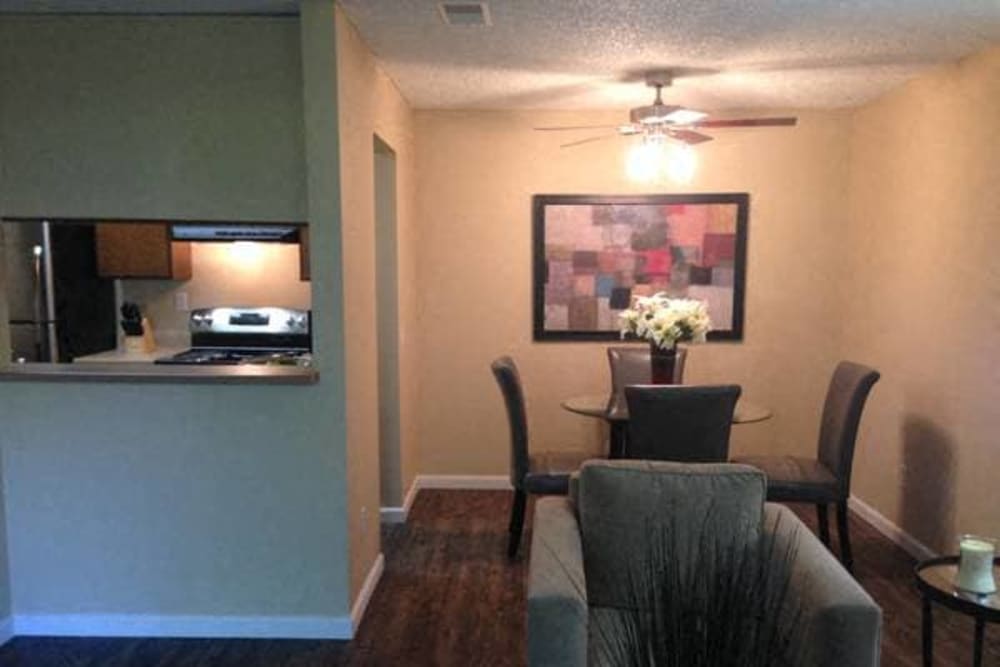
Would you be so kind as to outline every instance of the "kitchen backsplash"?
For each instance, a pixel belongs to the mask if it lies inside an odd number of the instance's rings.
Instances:
[[[265,243],[208,243],[194,242],[192,246],[192,279],[184,282],[161,280],[121,280],[122,300],[138,302],[144,315],[151,320],[158,346],[184,348],[189,347],[188,318],[191,309],[218,306],[279,306],[304,309],[311,308],[310,282],[300,280],[299,246],[295,244]]]

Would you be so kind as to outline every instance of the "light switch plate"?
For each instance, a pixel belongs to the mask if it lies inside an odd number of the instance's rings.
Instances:
[[[174,299],[176,311],[185,312],[189,311],[189,307],[188,292],[180,291],[175,293]]]

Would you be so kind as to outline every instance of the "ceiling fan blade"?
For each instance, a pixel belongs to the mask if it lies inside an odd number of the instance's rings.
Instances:
[[[618,125],[585,125],[583,126],[556,126],[534,127],[533,129],[537,131],[554,131],[577,130],[606,129],[613,129],[618,127]]]
[[[564,148],[576,146],[592,142],[604,140],[616,137],[620,135],[614,134],[610,134],[608,135],[604,135],[592,137],[576,141],[563,144],[560,145],[560,148]]]
[[[670,130],[670,136],[689,145],[694,145],[713,140],[713,137],[690,130],[679,129],[679,130]]]
[[[774,118],[723,119],[719,120],[711,120],[694,123],[695,127],[715,128],[738,127],[757,127],[780,126],[793,126],[797,124],[797,117],[776,117]]]

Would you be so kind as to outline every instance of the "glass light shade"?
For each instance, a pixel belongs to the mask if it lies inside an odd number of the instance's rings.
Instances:
[[[691,182],[697,167],[697,157],[692,147],[686,144],[666,140],[658,136],[646,136],[632,147],[627,155],[626,170],[630,180],[645,183],[666,179],[676,183],[686,184]]]
[[[631,180],[641,182],[650,182],[655,180],[661,171],[664,159],[662,141],[655,141],[645,138],[633,146],[628,153],[626,164],[627,175]]]
[[[669,152],[666,161],[666,167],[667,175],[671,181],[684,184],[690,183],[697,167],[697,157],[692,147],[686,144],[671,144]]]

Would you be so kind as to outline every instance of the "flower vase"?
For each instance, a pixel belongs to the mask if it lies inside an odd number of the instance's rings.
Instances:
[[[658,385],[667,385],[674,384],[676,356],[677,355],[675,346],[668,349],[659,348],[655,343],[650,343],[650,350],[651,372],[651,384]]]

